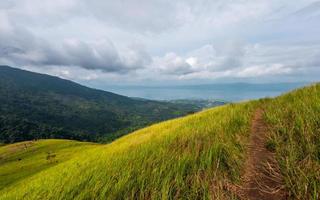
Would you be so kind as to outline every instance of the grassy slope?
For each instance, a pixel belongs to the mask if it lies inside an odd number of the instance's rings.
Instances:
[[[278,161],[285,179],[286,187],[288,188],[290,195],[298,199],[313,199],[315,200],[320,198],[320,84],[319,84],[300,89],[295,91],[274,99],[266,100],[264,104],[266,112],[265,117],[266,121],[269,123],[271,134],[270,143],[274,146]]]
[[[52,199],[79,199],[98,198],[102,199],[106,196],[110,199],[134,198],[138,197],[142,198],[163,199],[176,197],[193,199],[212,196],[223,196],[222,187],[225,182],[239,182],[241,166],[245,159],[244,154],[245,146],[249,133],[248,129],[253,108],[252,104],[241,104],[220,107],[183,118],[169,121],[146,128],[124,137],[108,145],[100,146],[96,149],[83,152],[76,157],[64,163],[43,171],[32,177],[28,178],[13,186],[2,189],[0,199],[24,198],[35,199],[41,198]]]
[[[84,149],[87,149],[98,145],[95,145],[90,143],[78,142],[66,140],[42,140],[35,142],[31,141],[29,142],[22,142],[4,146],[0,148],[0,190],[5,187],[7,187],[19,181],[27,178],[41,171],[56,165],[64,162],[70,159],[77,153],[78,153]]]
[[[320,175],[319,159],[320,151],[319,131],[320,115],[320,86],[319,84],[283,96],[279,98],[224,106],[212,109],[196,114],[158,124],[135,132],[107,145],[101,145],[84,150],[76,156],[63,163],[54,166],[19,181],[14,184],[4,188],[0,192],[0,199],[143,199],[233,199],[232,194],[223,189],[230,184],[240,184],[241,169],[246,158],[245,154],[250,130],[250,122],[255,109],[259,106],[267,110],[265,118],[270,127],[271,136],[270,143],[274,148],[291,197],[298,199],[319,199]]]

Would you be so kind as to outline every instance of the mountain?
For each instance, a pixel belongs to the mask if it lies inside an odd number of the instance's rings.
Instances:
[[[110,140],[135,129],[152,123],[184,115],[197,110],[196,106],[190,105],[183,105],[146,100],[138,100],[108,92],[89,88],[70,81],[47,75],[30,72],[5,66],[0,66],[0,142],[8,143],[43,138],[63,138],[89,141],[106,140]]]
[[[239,103],[234,103],[210,109],[188,116],[163,122],[134,132],[108,144],[79,143],[75,141],[57,140],[47,140],[31,141],[7,145],[0,147],[0,199],[111,199],[292,199],[307,200],[320,198],[320,125],[320,84],[314,84],[277,97]]]

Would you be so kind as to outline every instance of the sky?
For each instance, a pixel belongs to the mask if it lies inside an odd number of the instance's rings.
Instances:
[[[319,81],[320,73],[320,1],[307,0],[182,0],[56,0],[0,0],[0,65],[8,65],[37,72],[49,74],[97,87],[105,85],[170,85],[233,82],[280,82]]]

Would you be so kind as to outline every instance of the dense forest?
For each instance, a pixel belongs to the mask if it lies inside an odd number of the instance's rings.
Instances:
[[[179,104],[167,102],[162,102],[140,99],[135,99],[100,90],[92,89],[70,81],[51,76],[26,71],[5,66],[0,66],[0,142],[5,143],[44,138],[59,138],[76,139],[86,141],[110,140],[138,128],[160,121],[188,114],[199,110],[199,107],[191,104]]]

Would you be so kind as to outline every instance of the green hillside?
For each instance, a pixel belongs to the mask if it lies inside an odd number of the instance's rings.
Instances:
[[[44,138],[55,138],[74,139],[87,141],[110,140],[136,129],[153,123],[180,116],[196,111],[198,107],[188,104],[188,105],[146,100],[138,100],[108,92],[89,88],[70,81],[47,75],[30,72],[5,66],[0,66],[0,143],[11,143],[21,141]]]
[[[92,148],[98,147],[99,145],[91,143],[79,142],[68,140],[57,140],[49,139],[45,140],[22,142],[4,146],[0,148],[0,189],[1,189],[17,182],[20,180],[25,179],[41,171],[49,168],[56,165],[64,162],[70,159],[78,153],[85,150]]]
[[[68,153],[68,147],[57,150],[51,150],[57,155],[57,160],[60,154],[65,158],[55,164],[46,164],[47,160],[44,149],[50,149],[50,141],[39,141],[32,143],[35,147],[45,142],[42,150],[37,148],[31,153],[28,149],[16,154],[9,155],[9,146],[4,146],[0,148],[1,161],[0,170],[1,183],[3,187],[0,191],[0,199],[238,199],[237,191],[229,188],[241,185],[247,154],[253,116],[258,108],[264,111],[263,119],[267,123],[269,136],[267,148],[274,152],[283,180],[283,187],[290,199],[319,199],[320,185],[320,83],[290,93],[277,98],[233,104],[215,108],[185,117],[164,122],[142,129],[121,138],[107,145],[94,145],[68,141],[68,144],[80,144]],[[19,174],[27,171],[20,171],[20,166],[30,161],[28,168],[34,163],[39,162],[39,166],[45,166],[24,177],[16,178]],[[7,165],[11,169],[10,173],[1,169]]]

